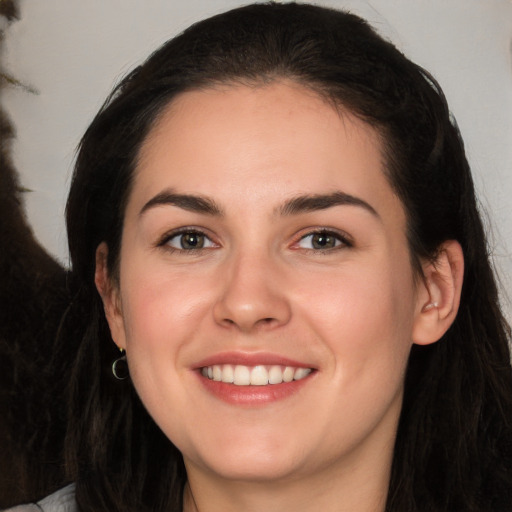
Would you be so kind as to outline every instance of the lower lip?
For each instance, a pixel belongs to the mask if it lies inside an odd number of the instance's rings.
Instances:
[[[252,385],[246,386],[238,386],[208,379],[198,372],[199,379],[208,392],[227,403],[238,405],[254,406],[263,405],[285,399],[295,394],[305,385],[311,380],[315,373],[311,373],[303,379],[286,383],[276,384],[272,384],[261,386]]]

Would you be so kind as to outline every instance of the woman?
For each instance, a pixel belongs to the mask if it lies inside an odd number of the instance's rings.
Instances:
[[[75,485],[48,499],[84,511],[211,511],[222,510],[429,511],[510,510],[512,494],[510,331],[502,315],[462,142],[438,84],[354,15],[307,5],[250,5],[200,22],[163,46],[117,87],[83,137],[68,202],[67,219],[75,292],[73,307],[84,321],[84,333],[70,379],[70,421],[67,446],[68,475]],[[121,367],[128,361],[129,378]]]

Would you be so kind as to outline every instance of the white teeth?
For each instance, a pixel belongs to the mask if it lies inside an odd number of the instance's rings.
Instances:
[[[229,383],[233,383],[234,381],[234,370],[232,365],[223,365],[222,372],[222,382]]]
[[[299,368],[287,366],[272,365],[272,366],[259,365],[251,367],[240,365],[227,365],[215,365],[201,368],[201,374],[207,378],[218,382],[231,383],[238,386],[256,385],[259,386],[287,383],[296,380],[301,380],[311,373],[311,368]]]
[[[270,384],[279,384],[283,382],[283,372],[280,366],[272,366],[269,371],[269,379],[268,379]]]
[[[294,368],[290,367],[286,367],[283,373],[283,378],[282,376],[283,381],[287,383],[292,381],[293,380],[295,371]]]
[[[250,368],[242,365],[236,365],[234,371],[234,379],[233,383],[236,385],[241,385],[241,386],[250,384]]]
[[[222,369],[220,365],[214,365],[213,368],[213,380],[217,381],[221,381],[222,379]]]
[[[250,380],[251,385],[267,385],[269,381],[268,372],[264,366],[255,366],[252,370]]]
[[[307,376],[311,371],[311,369],[307,368],[297,368],[295,371],[294,376],[294,380],[300,380]]]

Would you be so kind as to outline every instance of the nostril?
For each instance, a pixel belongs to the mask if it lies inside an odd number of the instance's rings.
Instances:
[[[255,326],[261,326],[259,327],[265,326],[269,326],[275,323],[276,321],[276,319],[272,317],[264,317],[266,318],[262,318],[256,322]]]
[[[271,317],[266,317],[260,319],[253,323],[251,324],[255,327],[260,326],[265,326],[273,324],[276,320],[275,318]],[[226,326],[243,325],[239,322],[236,322],[236,321],[230,318],[224,318],[223,321],[224,325]]]

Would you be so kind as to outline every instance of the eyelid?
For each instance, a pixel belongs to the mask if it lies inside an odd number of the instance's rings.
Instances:
[[[327,252],[354,246],[354,242],[351,236],[341,230],[335,228],[323,227],[317,227],[305,228],[293,237],[291,248],[295,250],[299,250],[317,252]],[[157,247],[162,247],[169,251],[186,252],[197,252],[221,246],[210,233],[209,230],[195,226],[183,226],[168,231],[158,239],[154,245]],[[182,249],[170,246],[169,241],[174,238],[187,233],[192,233],[201,235],[208,239],[213,245],[213,247],[203,247],[195,249]],[[334,237],[341,243],[330,248],[329,247],[323,250],[319,249],[312,249],[302,248],[297,245],[306,238],[316,234],[323,234]]]
[[[354,246],[353,238],[345,232],[338,229],[327,227],[319,227],[315,228],[308,228],[301,231],[294,239],[292,244],[292,248],[297,250],[300,249],[307,251],[317,252],[327,252]],[[342,243],[332,248],[326,248],[323,250],[302,248],[297,245],[306,238],[316,234],[324,234],[334,237]]]
[[[195,249],[182,249],[170,246],[169,241],[174,238],[184,234],[191,233],[201,235],[208,239],[216,248],[220,245],[215,241],[213,236],[206,229],[195,226],[184,226],[167,231],[163,236],[158,239],[154,247],[162,247],[169,251],[186,252],[198,252],[198,251],[211,249],[213,247],[203,247]]]

